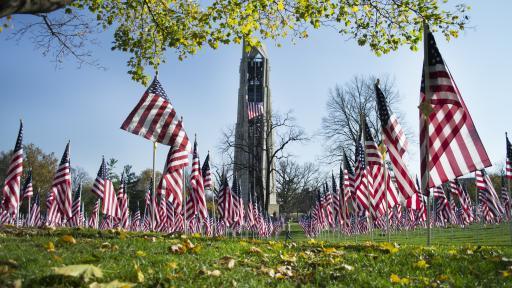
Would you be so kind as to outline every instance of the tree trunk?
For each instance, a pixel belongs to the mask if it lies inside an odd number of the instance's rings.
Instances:
[[[15,14],[31,14],[48,13],[62,8],[75,1],[73,0],[42,0],[38,1],[24,0],[2,0],[0,3],[0,18]]]

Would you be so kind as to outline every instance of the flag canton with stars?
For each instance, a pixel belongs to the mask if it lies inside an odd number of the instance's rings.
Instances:
[[[512,161],[512,145],[509,140],[507,135],[506,140],[506,156],[508,161]]]
[[[390,113],[387,104],[386,98],[384,94],[377,84],[375,86],[378,110],[381,122],[384,123],[388,123],[390,118]]]
[[[15,146],[14,151],[14,153],[22,149],[23,130],[23,122],[20,121],[20,126],[18,135]]]
[[[359,164],[362,168],[363,170],[365,167],[365,155],[362,143],[358,142],[356,145],[355,155],[356,159],[356,163],[359,162]]]
[[[344,157],[343,162],[344,163],[343,165],[345,170],[347,170],[350,175],[354,175],[354,172],[351,166],[345,151],[343,151],[343,159]]]
[[[444,65],[444,62],[436,44],[435,38],[434,38],[433,34],[429,31],[427,35],[428,45],[429,49],[428,50],[428,56],[429,66],[440,65]]]
[[[101,178],[102,179],[106,179],[107,175],[107,170],[105,160],[103,157],[102,162],[102,163],[98,172],[97,177]]]
[[[157,78],[158,77],[155,77],[145,93],[149,93],[158,95],[162,97],[168,101],[169,100],[165,91],[160,83]]]
[[[364,140],[366,141],[373,142],[374,142],[374,140],[369,126],[365,118],[364,122],[365,136],[364,134],[365,138]]]
[[[60,164],[61,165],[68,164],[70,161],[69,153],[69,149],[70,143],[68,142],[66,146],[65,151],[61,159]]]

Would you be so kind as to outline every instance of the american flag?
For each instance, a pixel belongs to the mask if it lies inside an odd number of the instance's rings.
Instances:
[[[98,171],[97,176],[93,184],[92,191],[94,193],[101,199],[104,196],[105,182],[107,175],[107,170],[105,160],[103,156],[102,158],[102,162]]]
[[[445,224],[449,219],[450,218],[451,210],[449,202],[442,187],[438,186],[434,188],[433,187],[434,205],[435,211],[434,215],[438,221],[435,221],[441,224]]]
[[[28,221],[28,225],[31,226],[37,227],[37,226],[41,225],[40,208],[40,198],[39,193],[36,193],[32,201],[31,209]]]
[[[420,135],[421,171],[423,187],[434,187],[468,173],[490,166],[491,163],[475,127],[468,110],[454,81],[438,49],[433,35],[425,26],[425,33],[426,48],[420,99]],[[425,91],[425,83],[429,83],[429,90]]]
[[[191,176],[190,183],[191,185],[192,197],[194,201],[195,213],[198,213],[202,221],[204,222],[208,219],[208,214],[206,205],[205,190],[201,168],[199,156],[197,149],[197,143],[196,140],[194,144]],[[211,177],[210,180],[211,183]]]
[[[93,205],[93,209],[89,217],[88,226],[92,228],[98,229],[99,225],[99,211],[100,199],[97,199],[94,206]]]
[[[504,213],[504,209],[501,204],[498,196],[496,192],[488,175],[484,169],[478,170],[475,172],[477,191],[478,189],[479,198],[482,202],[480,204],[492,214],[493,218],[498,218]]]
[[[222,186],[220,191],[218,208],[219,216],[227,226],[231,225],[233,221],[234,215],[234,211],[233,196],[226,176],[223,172],[222,179]]]
[[[452,194],[456,195],[460,202],[463,214],[463,220],[464,220],[466,224],[468,224],[473,221],[474,217],[472,212],[472,208],[471,201],[467,192],[460,184],[458,180],[456,179],[455,179],[451,181],[450,180],[449,185],[450,189],[452,193]]]
[[[323,209],[325,209],[327,222],[330,228],[335,227],[334,218],[332,207],[332,197],[328,187],[328,183],[324,183],[324,191],[323,196],[321,199],[322,204],[321,204]]]
[[[126,188],[126,184],[124,172],[121,177],[121,181],[119,189],[117,195],[118,204],[120,212],[119,226],[124,229],[128,229],[129,227],[129,217],[128,200]]]
[[[375,218],[381,215],[382,211],[381,206],[386,196],[386,190],[389,186],[384,177],[384,169],[385,169],[381,154],[377,145],[374,140],[369,127],[364,119],[364,127],[365,131],[364,135],[366,160],[368,167],[369,179],[371,179],[370,184],[368,187],[371,201],[371,213]]]
[[[189,140],[181,121],[156,76],[138,103],[121,126],[122,129],[134,134],[141,136],[149,140],[184,150],[190,152],[191,149]]]
[[[204,189],[206,190],[210,190],[213,189],[213,183],[211,175],[210,166],[210,155],[208,151],[208,154],[202,167],[202,173]]]
[[[170,201],[176,214],[181,214],[183,202],[183,169],[189,164],[189,150],[181,149],[183,148],[170,147],[163,174],[159,183],[157,190],[160,195],[165,195],[165,198]]]
[[[252,228],[255,224],[254,209],[254,204],[252,198],[252,193],[249,192],[248,195],[247,219],[247,223],[250,228]]]
[[[26,178],[23,185],[22,192],[22,199],[27,198],[28,198],[30,202],[30,199],[33,195],[33,191],[32,174],[32,170],[30,169]]]
[[[512,205],[511,200],[509,194],[508,188],[505,181],[505,177],[502,177],[500,199],[502,204],[505,211],[505,216],[507,220],[511,220],[511,213]]]
[[[69,224],[73,227],[77,227],[82,225],[82,223],[80,223],[81,217],[81,202],[82,184],[80,183],[76,191],[75,190],[74,198],[72,206],[72,217],[69,222]]]
[[[54,195],[56,204],[58,208],[59,213],[63,219],[68,219],[72,217],[72,192],[71,185],[70,162],[70,156],[69,151],[70,145],[69,141],[66,146],[65,150],[58,168],[55,174],[51,189],[51,191]]]
[[[248,119],[251,120],[259,116],[263,115],[263,102],[247,102],[248,110]]]
[[[23,170],[23,124],[20,120],[20,125],[18,135],[9,167],[8,167],[4,184],[2,191],[3,199],[2,204],[3,210],[10,214],[14,219],[18,213],[20,204],[20,193],[21,177]]]
[[[507,133],[506,135],[506,177],[508,181],[512,180],[512,145],[509,140],[508,137]]]
[[[355,154],[356,159],[355,159],[354,182],[354,187],[357,200],[360,205],[366,210],[370,208],[368,180],[368,172],[366,168],[365,157],[365,153],[362,144],[358,142],[356,145]]]
[[[104,190],[102,205],[102,214],[112,217],[108,219],[116,218],[120,217],[120,212],[116,194],[114,186],[112,181],[107,177],[104,181],[104,187],[103,192]]]
[[[340,195],[340,192],[337,185],[334,175],[333,171],[331,174],[332,190],[332,205],[334,213],[335,221],[335,222],[339,227],[342,222],[341,209]]]
[[[386,146],[392,165],[395,176],[397,186],[399,191],[405,199],[410,197],[417,192],[413,181],[410,176],[408,169],[403,158],[408,145],[405,136],[405,134],[395,114],[389,112],[385,95],[376,83],[375,87],[379,117],[381,122],[383,137],[383,141]]]
[[[131,222],[131,230],[134,231],[138,231],[140,230],[140,226],[141,216],[139,207],[137,202],[137,209],[135,212]]]

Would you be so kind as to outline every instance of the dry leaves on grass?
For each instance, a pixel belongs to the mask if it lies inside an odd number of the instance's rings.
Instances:
[[[426,261],[422,259],[423,260],[418,260],[420,261],[416,262],[414,266],[421,269],[425,269],[429,267],[431,265],[428,265]]]
[[[144,275],[138,263],[136,262],[134,262],[134,267],[136,279],[138,283],[143,283],[145,279]]]
[[[44,246],[45,248],[48,252],[55,252],[55,247],[54,243],[50,241],[51,242],[49,242]]]
[[[74,277],[78,277],[82,278],[86,283],[92,278],[102,278],[103,274],[101,269],[93,265],[87,264],[79,264],[77,265],[71,265],[60,267],[56,267],[52,268],[53,274],[58,275],[69,276]]]
[[[402,278],[395,274],[391,274],[390,279],[391,283],[400,284],[406,285],[410,283],[410,280],[408,278],[404,277]]]
[[[217,270],[213,270],[211,271],[203,268],[198,272],[202,275],[208,276],[219,277],[221,275],[221,271]]]
[[[125,282],[121,282],[117,280],[112,281],[107,283],[100,283],[94,282],[89,285],[89,288],[130,288],[135,286],[136,285],[135,283]]]
[[[65,235],[60,238],[60,242],[65,243],[72,244],[76,244],[77,242],[75,238],[71,235]]]
[[[219,260],[219,264],[220,264],[230,269],[234,268],[236,262],[234,258],[230,256],[225,256],[220,259]]]
[[[280,254],[280,258],[285,262],[290,263],[295,263],[297,260],[297,258],[295,254],[293,255],[284,254]]]
[[[252,246],[249,250],[249,252],[255,254],[264,255],[264,254],[262,250],[254,246]]]

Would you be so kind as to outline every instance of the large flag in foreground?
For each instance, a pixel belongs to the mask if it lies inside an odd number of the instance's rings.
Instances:
[[[23,169],[23,149],[22,145],[23,133],[23,124],[20,120],[20,125],[17,139],[9,167],[8,167],[4,184],[2,191],[3,198],[2,207],[10,214],[15,217],[18,212],[18,210],[20,203],[20,193],[21,177]]]
[[[468,173],[490,166],[491,163],[479,136],[468,110],[454,81],[438,49],[433,35],[430,31],[426,31],[425,44],[426,49],[420,97],[420,142],[421,160],[422,188],[429,187],[434,187]]]
[[[184,149],[189,152],[191,149],[188,137],[185,132],[182,126],[182,122],[178,116],[156,76],[146,91],[135,107],[123,123],[121,129],[155,142]]]

